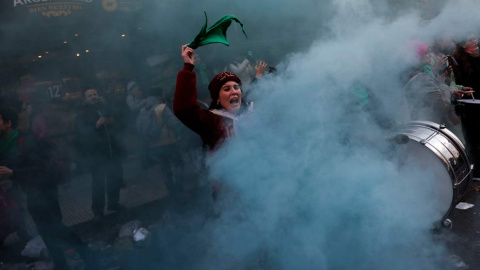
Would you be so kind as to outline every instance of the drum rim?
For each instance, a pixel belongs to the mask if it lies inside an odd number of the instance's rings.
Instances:
[[[410,126],[414,125],[431,127],[432,128],[444,134],[456,144],[456,147],[466,159],[468,163],[468,164],[470,168],[471,163],[466,152],[465,147],[455,134],[454,134],[443,125],[438,124],[430,121],[411,121],[401,126]]]

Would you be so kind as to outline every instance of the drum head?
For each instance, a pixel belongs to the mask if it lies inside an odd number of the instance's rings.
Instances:
[[[464,99],[459,99],[461,100],[456,100],[460,103],[467,104],[480,105],[480,100]]]
[[[454,199],[454,190],[452,180],[445,165],[437,155],[430,149],[424,145],[411,139],[408,143],[399,146],[400,161],[399,166],[401,173],[407,177],[414,178],[407,181],[410,184],[404,187],[409,190],[401,191],[407,194],[414,194],[414,196],[420,196],[426,200],[418,200],[427,204],[418,207],[424,207],[429,214],[433,222],[445,219],[451,210]]]

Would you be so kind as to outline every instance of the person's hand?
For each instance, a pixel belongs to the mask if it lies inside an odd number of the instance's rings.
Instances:
[[[461,99],[464,95],[463,91],[459,90],[454,90],[453,93],[452,93],[455,99]]]
[[[266,62],[262,61],[261,61],[255,66],[256,74],[255,78],[261,78],[264,74],[268,66]]]
[[[195,65],[194,64],[194,50],[191,48],[186,46],[189,44],[186,44],[182,46],[182,51],[181,55],[184,61],[184,63],[189,64]]]
[[[105,124],[109,125],[113,123],[114,122],[114,118],[112,117],[106,117]]]
[[[473,93],[476,92],[472,89],[474,88],[468,87],[462,87],[463,94],[465,94],[471,96],[473,99]]]
[[[0,180],[5,180],[10,179],[13,174],[13,170],[12,170],[9,168],[5,166],[0,166]]]
[[[96,123],[96,127],[97,129],[99,128],[106,123],[107,119],[103,117],[101,117],[101,119],[100,117]]]
[[[445,78],[450,75],[450,74],[452,71],[453,70],[451,66],[450,66],[440,75],[439,76],[439,80],[444,83],[445,83]]]

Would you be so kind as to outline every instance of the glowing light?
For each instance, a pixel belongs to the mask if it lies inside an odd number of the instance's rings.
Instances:
[[[89,50],[87,49],[84,51],[87,53],[89,53]]]
[[[76,56],[79,57],[80,55],[80,53],[77,53]]]
[[[122,38],[127,36],[124,34],[121,35]]]
[[[49,52],[47,51],[45,51],[45,54],[49,54]]]
[[[76,33],[73,35],[76,37],[78,37],[78,34]]]
[[[65,41],[62,43],[66,44],[69,42]]]
[[[42,55],[38,55],[38,58],[42,58]]]

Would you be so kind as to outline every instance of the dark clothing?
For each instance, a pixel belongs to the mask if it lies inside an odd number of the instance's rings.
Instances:
[[[456,81],[457,84],[473,88],[474,92],[474,96],[476,99],[480,99],[480,57],[473,57],[468,54],[460,45],[452,55],[458,63],[458,68],[454,69]]]
[[[77,114],[75,123],[76,141],[79,152],[79,155],[86,157],[119,157],[121,154],[121,148],[115,136],[116,131],[114,130],[112,125],[103,125],[96,129],[96,123],[101,117],[108,118],[112,117],[111,111],[107,105],[103,104],[92,105],[90,104],[85,104]]]
[[[14,130],[11,131],[9,138],[8,138],[4,140],[0,140],[0,166],[4,166],[11,167],[12,165],[15,161],[17,157],[18,153],[19,135],[18,131],[14,129]]]
[[[91,252],[88,248],[74,232],[62,223],[62,215],[58,195],[58,185],[66,175],[66,168],[62,162],[56,159],[54,145],[46,140],[35,137],[30,133],[25,136],[23,145],[14,174],[16,182],[20,183],[27,196],[27,203],[28,209],[36,225],[38,233],[40,234],[55,264],[55,269],[70,269],[66,261],[64,251],[66,247],[74,248],[82,257],[90,268],[95,269],[96,263]]]
[[[117,206],[119,202],[119,197],[121,186],[123,182],[123,174],[121,164],[118,158],[114,157],[110,158],[94,157],[90,168],[92,176],[92,210],[96,216],[101,216],[105,207],[105,191],[107,195],[108,206],[109,208]]]
[[[175,173],[179,171],[183,165],[183,163],[179,149],[179,145],[175,144],[160,146],[150,149],[150,153],[154,163],[158,163],[163,171],[166,177],[165,183],[167,187],[169,194],[174,197],[178,195],[183,189],[183,184]]]
[[[0,141],[0,166],[5,166],[15,171],[11,179],[0,180],[1,186],[5,185],[6,187],[4,197],[0,199],[0,204],[4,200],[3,205],[6,209],[6,217],[9,220],[4,220],[4,223],[7,224],[7,229],[10,229],[9,233],[15,231],[22,241],[28,241],[32,235],[28,232],[27,225],[25,218],[25,212],[26,210],[24,206],[23,191],[17,181],[14,181],[17,174],[20,175],[22,170],[19,170],[18,165],[19,146],[20,144],[19,134],[17,130],[12,130],[8,139]],[[9,201],[14,204],[11,205]],[[5,232],[9,230],[4,230]]]
[[[76,142],[79,155],[87,164],[92,174],[92,210],[95,215],[103,215],[105,203],[105,191],[107,192],[108,200],[108,206],[118,206],[120,189],[123,182],[123,173],[120,160],[121,152],[120,146],[115,136],[115,131],[112,125],[103,125],[96,129],[96,123],[101,117],[108,118],[112,116],[110,111],[106,104],[99,103],[95,105],[85,104],[76,117],[75,127],[76,133]]]

